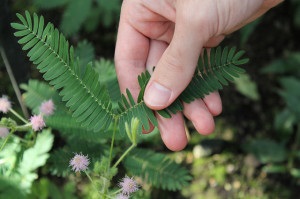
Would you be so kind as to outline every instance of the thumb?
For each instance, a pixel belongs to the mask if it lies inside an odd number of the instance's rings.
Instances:
[[[173,38],[170,44],[163,54],[156,67],[153,73],[145,91],[144,100],[147,106],[152,109],[157,110],[165,108],[171,104],[180,94],[187,86],[191,80],[193,76],[203,44],[207,41],[209,37],[205,34],[201,35],[201,32],[189,24],[183,21],[177,23],[175,29]]]

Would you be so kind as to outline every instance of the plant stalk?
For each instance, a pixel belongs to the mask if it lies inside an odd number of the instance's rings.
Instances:
[[[10,137],[14,132],[12,129],[9,134],[6,136],[5,140],[2,144],[0,149],[0,153],[4,147],[5,146],[7,142]]]
[[[118,119],[116,118],[114,122],[113,132],[110,148],[109,156],[108,167],[108,171],[109,169],[111,164],[112,158],[112,154],[114,143],[115,136],[117,127]]]
[[[132,144],[123,154],[113,166],[113,167],[117,167],[120,162],[124,159],[127,154],[128,156],[128,154],[132,149],[136,147],[136,144]]]
[[[3,60],[5,66],[11,82],[16,95],[19,103],[21,107],[23,113],[25,117],[25,118],[29,118],[29,114],[22,100],[21,93],[15,78],[14,76],[10,65],[5,52],[2,46],[0,46],[0,50],[1,56]]]
[[[29,122],[27,121],[15,111],[13,109],[9,109],[9,111],[15,115],[15,116],[26,124]]]

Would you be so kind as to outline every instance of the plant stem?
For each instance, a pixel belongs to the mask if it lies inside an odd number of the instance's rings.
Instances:
[[[29,118],[29,115],[27,110],[22,100],[21,93],[17,84],[16,79],[15,79],[9,63],[5,52],[2,46],[0,46],[0,52],[5,66],[11,82],[16,95],[20,105],[23,113],[25,117],[25,118]]]
[[[18,118],[26,124],[29,122],[27,121],[15,111],[12,109],[10,109],[10,113],[11,112]]]
[[[113,166],[113,167],[117,167],[118,165],[125,157],[132,149],[136,147],[136,144],[132,144],[123,154]]]
[[[30,123],[28,123],[28,124],[20,126],[16,126],[15,129],[15,131],[22,132],[31,130],[31,128],[32,128]]]
[[[115,195],[121,192],[123,190],[121,189],[116,190],[118,191],[113,192],[113,195]]]
[[[118,119],[116,118],[114,122],[113,133],[111,143],[109,155],[108,167],[108,171],[109,169],[111,164],[112,158],[112,154],[114,143],[115,136],[117,127]]]
[[[93,181],[89,174],[85,171],[84,172],[92,184],[93,184]]]
[[[7,136],[5,140],[2,144],[0,149],[0,153],[4,147],[5,146],[7,142],[10,137],[14,132],[12,129],[9,134]]]
[[[87,172],[85,169],[84,173],[85,173],[89,180],[92,184],[92,185],[96,191],[97,193],[101,195],[102,193],[99,192],[97,187],[94,183],[91,177]]]
[[[114,144],[115,136],[117,128],[118,118],[115,118],[114,123],[113,129],[113,133],[111,141],[110,149],[109,154],[109,159],[107,167],[107,173],[108,175],[106,176],[110,176],[110,167],[112,159],[112,155]],[[107,191],[106,184],[106,180],[108,179],[104,179],[103,182],[105,186],[103,187],[105,188],[104,193],[104,198],[106,198]]]

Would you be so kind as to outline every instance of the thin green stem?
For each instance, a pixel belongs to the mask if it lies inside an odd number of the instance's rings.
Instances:
[[[132,149],[136,147],[136,144],[132,144],[123,154],[113,166],[113,167],[117,167],[118,165],[125,157]]]
[[[110,167],[112,159],[112,155],[114,144],[115,136],[117,128],[118,118],[115,118],[114,123],[113,129],[113,133],[111,141],[110,149],[109,154],[109,158],[107,168],[107,173],[109,177],[110,175]],[[105,199],[107,194],[106,181],[107,179],[104,179],[103,181],[105,190],[104,191],[104,197]]]
[[[22,100],[21,93],[15,78],[11,69],[11,67],[8,60],[5,52],[2,46],[0,46],[0,52],[5,66],[9,77],[11,82],[16,95],[20,105],[23,113],[26,118],[29,118],[29,115],[25,105],[24,104]]]
[[[26,124],[29,122],[26,120],[15,111],[12,109],[10,109],[10,113],[11,112],[18,118]]]
[[[7,142],[10,137],[14,132],[12,129],[9,134],[6,136],[5,140],[2,144],[0,149],[0,153],[4,147],[5,146]]]
[[[88,175],[87,171],[84,171],[84,172],[92,184],[93,184],[93,181],[89,174]]]
[[[30,130],[32,129],[30,128],[32,128],[30,123],[24,125],[18,126],[15,127],[15,131],[21,132],[25,132],[26,130],[26,132]]]
[[[108,171],[109,169],[111,164],[112,158],[112,154],[114,143],[115,136],[117,128],[118,119],[116,118],[114,122],[113,132],[110,148],[109,156],[108,167]]]
[[[118,191],[113,192],[113,195],[115,195],[121,192],[123,190],[121,189],[116,190]]]

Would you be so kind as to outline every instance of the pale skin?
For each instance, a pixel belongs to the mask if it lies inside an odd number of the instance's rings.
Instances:
[[[131,91],[134,97],[138,97],[139,87],[137,80],[137,76],[146,70],[152,72],[152,67],[155,66],[155,70],[152,74],[151,78],[145,92],[144,99],[147,106],[154,110],[159,110],[165,108],[171,104],[188,85],[192,77],[200,54],[203,48],[215,47],[229,34],[261,16],[270,9],[284,0],[124,0],[122,7],[118,33],[115,54],[115,61],[117,74],[121,90],[124,94],[127,87]],[[158,127],[160,131],[162,140],[169,149],[175,151],[182,150],[188,142],[184,126],[183,113],[194,125],[196,130],[201,134],[206,135],[213,132],[215,126],[213,117],[219,115],[222,111],[222,104],[219,94],[216,92],[208,95],[203,99],[196,100],[189,104],[184,104],[184,112],[173,115],[171,119],[164,118],[156,114],[159,123]]]

